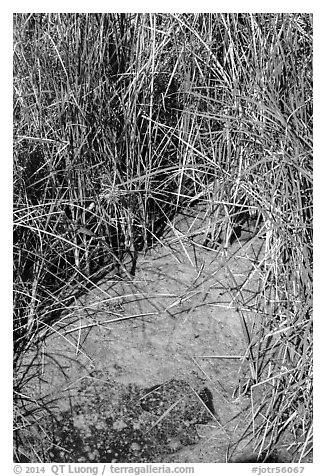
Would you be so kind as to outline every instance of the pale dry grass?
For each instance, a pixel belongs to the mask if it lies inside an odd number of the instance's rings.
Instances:
[[[260,233],[265,235],[265,255],[259,266],[262,290],[256,309],[266,317],[253,346],[249,341],[253,372],[248,385],[253,389],[267,383],[265,397],[252,411],[255,445],[259,452],[271,451],[285,429],[294,435],[294,457],[297,462],[311,449],[312,425],[312,17],[305,14],[14,14],[14,366],[17,373],[25,353],[39,342],[39,336],[105,274],[118,270],[132,278],[139,252],[158,241],[168,221],[183,208],[201,205],[207,208],[207,226],[213,242],[226,222],[235,227],[240,217],[255,216],[261,220]],[[24,402],[24,377],[15,386],[17,401]],[[24,418],[17,403],[16,421],[19,428]],[[130,265],[125,264],[126,255],[130,256]]]

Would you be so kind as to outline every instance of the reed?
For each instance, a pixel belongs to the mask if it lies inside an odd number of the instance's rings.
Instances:
[[[53,323],[73,306],[77,298],[95,285],[101,277],[118,269],[128,278],[134,275],[138,252],[152,246],[161,236],[168,221],[185,207],[202,205],[206,207],[212,239],[217,240],[225,220],[237,223],[239,213],[260,219],[260,234],[265,234],[265,254],[258,267],[262,285],[256,303],[257,322],[249,343],[253,371],[246,388],[251,388],[253,402],[251,427],[257,452],[270,453],[286,430],[294,435],[293,458],[299,462],[311,449],[312,415],[312,17],[307,14],[14,14],[14,365],[17,375],[24,356],[51,332]],[[18,410],[24,397],[25,376],[16,381],[17,428],[29,428]],[[264,397],[258,404],[253,393],[264,388]],[[238,308],[246,305],[239,296]]]

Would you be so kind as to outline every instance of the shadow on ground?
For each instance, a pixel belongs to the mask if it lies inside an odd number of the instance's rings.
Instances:
[[[146,462],[221,463],[235,458],[234,452],[241,454],[251,438],[238,445],[245,428],[251,428],[249,395],[235,393],[251,376],[244,357],[247,347],[242,321],[243,315],[251,330],[260,325],[260,316],[256,312],[260,286],[257,268],[264,243],[259,239],[234,244],[226,256],[224,249],[209,249],[202,245],[204,238],[198,231],[202,225],[202,216],[181,217],[164,241],[164,246],[158,246],[145,256],[140,257],[135,278],[131,282],[108,278],[85,296],[55,325],[33,364],[39,370],[25,387],[31,401],[41,402],[49,412],[38,419],[37,430],[22,432],[20,460],[63,462]],[[241,316],[239,310],[239,290],[241,290]],[[289,457],[283,454],[280,460],[287,461]]]

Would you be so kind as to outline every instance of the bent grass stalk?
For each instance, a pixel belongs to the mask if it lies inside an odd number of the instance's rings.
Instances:
[[[185,207],[206,206],[204,227],[214,242],[223,227],[235,221],[239,212],[254,213],[262,222],[256,240],[265,235],[265,252],[246,279],[249,283],[259,273],[261,287],[256,297],[257,333],[250,341],[255,380],[251,385],[254,444],[259,452],[271,451],[285,431],[294,435],[293,460],[298,461],[311,450],[312,430],[312,18],[305,14],[14,14],[14,292],[14,362],[17,375],[22,375],[16,386],[16,426],[26,430],[25,442],[32,452],[27,430],[38,418],[31,411],[27,419],[21,411],[26,373],[18,373],[25,354],[43,338],[87,290],[97,285],[99,279],[116,267],[125,268],[127,254],[136,260],[138,251],[159,242],[168,247],[161,236],[167,224],[173,225],[173,216]],[[248,304],[240,288],[234,304],[240,309],[246,309]],[[253,397],[258,387],[266,392],[261,402]],[[236,282],[229,268],[230,281]]]

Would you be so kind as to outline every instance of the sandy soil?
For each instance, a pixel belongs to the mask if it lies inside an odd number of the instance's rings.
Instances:
[[[42,374],[31,380],[28,391],[31,397],[42,398],[45,406],[50,410],[50,415],[43,423],[42,450],[46,461],[141,462],[227,462],[243,452],[244,442],[236,445],[245,427],[251,428],[248,418],[250,402],[249,396],[234,393],[239,381],[245,383],[250,376],[250,370],[244,358],[247,344],[241,315],[245,318],[249,330],[260,324],[260,317],[254,310],[259,294],[259,277],[256,266],[264,246],[264,240],[247,235],[241,243],[234,243],[226,254],[221,246],[211,250],[203,246],[205,236],[198,232],[202,226],[202,216],[179,217],[160,244],[144,256],[140,256],[135,277],[132,281],[108,278],[80,300],[72,310],[57,323],[38,356],[38,366],[42,365]],[[239,292],[243,303],[239,308]],[[40,445],[36,436],[33,444]]]

